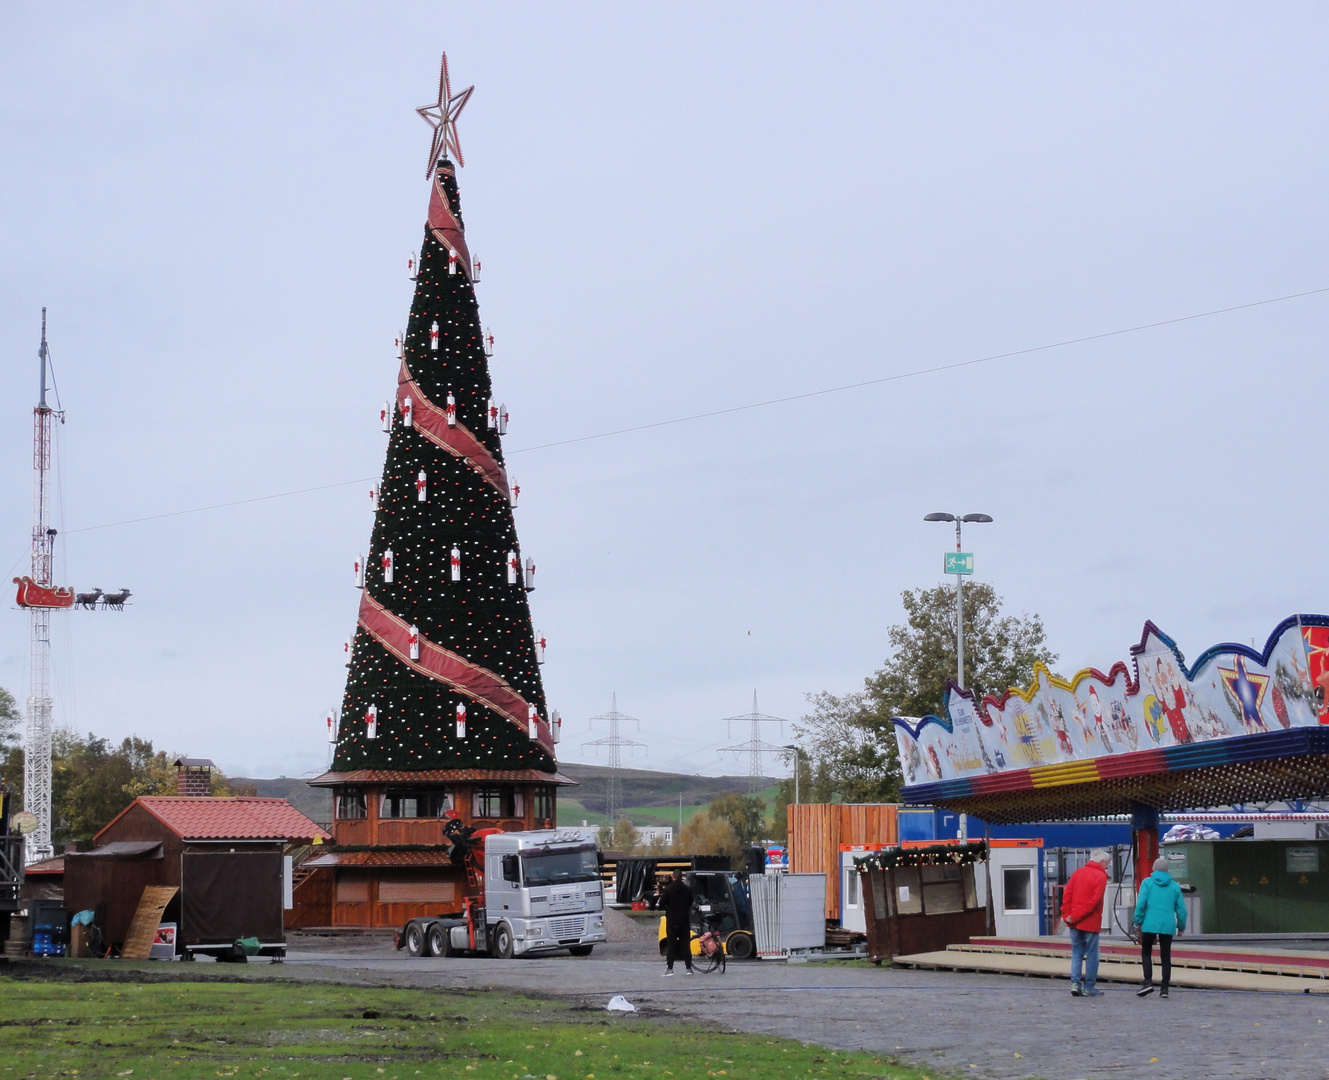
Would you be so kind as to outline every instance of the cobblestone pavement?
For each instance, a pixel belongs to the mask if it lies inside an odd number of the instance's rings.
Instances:
[[[1106,985],[1101,999],[1074,999],[1064,980],[897,970],[840,962],[807,963],[731,962],[726,973],[664,979],[653,941],[622,929],[590,958],[561,957],[504,961],[481,959],[410,959],[382,938],[306,938],[293,941],[285,975],[455,989],[499,988],[569,997],[598,1008],[620,992],[647,1014],[666,1012],[752,1033],[769,1033],[841,1049],[867,1050],[948,1075],[1053,1080],[1147,1077],[1152,1080],[1329,1080],[1329,996],[1186,990],[1174,990],[1171,1000],[1136,999],[1133,987]]]

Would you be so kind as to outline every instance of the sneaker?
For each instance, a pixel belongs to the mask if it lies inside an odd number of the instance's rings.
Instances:
[[[1092,987],[1083,990],[1083,996],[1092,997],[1103,996],[1104,992],[1096,988]]]
[[[687,968],[684,973],[686,976],[690,976],[694,975],[694,970],[691,968]]]
[[[1155,988],[1152,984],[1145,984],[1138,990],[1136,992],[1137,997],[1145,997],[1153,993]]]
[[[670,977],[674,975],[674,972],[671,968],[663,973],[662,977]]]
[[[1159,995],[1161,999],[1167,999],[1169,996],[1169,989],[1166,985],[1160,988],[1160,995]]]
[[[1082,988],[1080,983],[1076,982],[1072,982],[1071,987],[1071,995],[1074,997],[1078,997],[1082,996]]]

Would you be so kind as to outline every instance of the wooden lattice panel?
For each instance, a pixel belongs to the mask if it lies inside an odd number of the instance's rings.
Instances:
[[[146,960],[150,958],[152,946],[164,911],[178,891],[178,886],[146,886],[143,893],[121,951],[121,959]]]

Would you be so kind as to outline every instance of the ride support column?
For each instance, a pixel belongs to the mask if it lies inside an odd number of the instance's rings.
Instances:
[[[1136,887],[1152,872],[1152,865],[1159,855],[1159,815],[1157,809],[1134,802],[1132,809],[1133,850]]]

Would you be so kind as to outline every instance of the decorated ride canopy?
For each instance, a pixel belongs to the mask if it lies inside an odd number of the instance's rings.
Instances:
[[[1180,810],[1261,801],[1329,796],[1329,615],[1299,615],[1284,620],[1271,634],[1263,651],[1234,643],[1211,647],[1189,668],[1174,641],[1148,622],[1129,664],[1117,662],[1106,675],[1092,667],[1065,681],[1036,664],[1034,685],[978,700],[952,683],[947,689],[943,717],[894,718],[906,803],[939,805],[974,815],[994,824],[1131,813],[1140,806],[1161,810]]]

